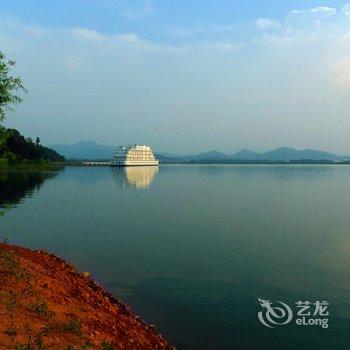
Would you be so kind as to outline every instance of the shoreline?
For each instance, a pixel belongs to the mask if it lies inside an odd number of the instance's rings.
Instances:
[[[182,161],[177,162],[175,161],[160,161],[158,165],[151,165],[155,167],[167,165],[239,165],[266,166],[305,166],[309,165],[313,166],[317,165],[330,166],[346,166],[350,165],[350,161],[339,162],[325,161],[291,161],[287,162],[281,161],[232,161],[228,162],[212,161],[186,161],[188,162]],[[9,166],[9,165],[4,166],[0,164],[0,171],[46,172],[63,170],[66,167],[75,167],[92,168],[99,167],[116,168],[116,166],[112,166],[106,163],[108,161],[100,160],[92,161],[67,161],[63,163],[41,164],[18,164]],[[141,165],[139,166],[132,166],[135,167],[149,167],[147,166]],[[126,168],[131,166],[123,166],[119,168]]]
[[[175,349],[161,335],[156,332],[154,325],[149,325],[138,316],[133,314],[128,306],[117,297],[105,290],[101,285],[89,278],[89,272],[80,273],[70,264],[53,254],[39,250],[33,250],[5,243],[0,243],[0,280],[1,284],[0,305],[0,349],[55,349],[59,350],[68,349],[99,349],[103,350],[122,349]]]

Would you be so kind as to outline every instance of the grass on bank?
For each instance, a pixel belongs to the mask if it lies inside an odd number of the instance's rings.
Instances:
[[[56,314],[48,308],[47,301],[43,299],[32,289],[35,285],[35,281],[31,279],[28,271],[22,267],[19,259],[15,254],[10,251],[0,249],[0,273],[3,274],[1,283],[6,286],[7,281],[13,281],[18,287],[22,281],[26,281],[25,293],[22,289],[16,291],[12,289],[5,291],[0,291],[0,304],[7,312],[11,321],[3,331],[4,336],[12,338],[15,343],[14,350],[44,350],[49,349],[44,345],[45,338],[53,332],[57,330],[72,334],[80,338],[84,337],[82,326],[82,322],[79,318],[72,316],[63,324],[55,320]],[[28,338],[25,343],[16,343],[16,338],[21,330],[14,322],[14,313],[17,308],[24,308],[31,312],[36,318],[44,321],[44,325],[38,332],[34,332],[30,324],[25,324],[22,329]],[[90,341],[86,341],[86,343],[80,346],[67,345],[63,350],[91,350],[97,348]],[[110,344],[106,339],[100,344],[100,348],[104,350],[115,350],[114,346]],[[9,279],[5,278],[6,274]],[[25,288],[22,284],[21,288]]]

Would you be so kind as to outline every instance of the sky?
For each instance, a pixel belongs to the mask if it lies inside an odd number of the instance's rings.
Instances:
[[[43,144],[71,144],[85,139],[112,145],[142,143],[148,144],[158,151],[185,154],[206,151],[214,149],[232,154],[242,148],[263,151],[282,146],[319,149],[341,154],[350,154],[350,4],[345,1],[237,0],[50,0],[0,0],[0,50],[17,63],[14,73],[21,76],[28,91],[22,103],[9,113],[5,126],[18,128],[25,136],[39,136]]]

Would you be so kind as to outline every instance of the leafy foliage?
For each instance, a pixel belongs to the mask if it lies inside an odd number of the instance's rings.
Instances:
[[[5,111],[12,108],[9,106],[19,103],[23,100],[15,93],[20,90],[26,91],[23,85],[20,77],[14,77],[10,75],[10,70],[15,66],[15,62],[11,60],[7,60],[4,54],[0,50],[0,122],[4,120],[6,116]]]
[[[34,161],[44,160],[57,162],[64,161],[64,157],[63,157],[53,150],[43,146],[38,142],[34,143],[30,138],[26,138],[19,133],[16,129],[7,129],[3,127],[0,127],[0,167],[1,165],[1,159],[6,161],[10,165],[25,161],[25,160]]]

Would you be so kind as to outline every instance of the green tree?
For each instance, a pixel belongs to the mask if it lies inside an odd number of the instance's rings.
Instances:
[[[21,102],[23,100],[16,93],[21,90],[27,92],[23,85],[20,77],[15,77],[10,74],[11,69],[15,66],[15,62],[11,60],[7,60],[4,54],[0,50],[0,123],[5,119],[6,115],[5,110],[11,110],[11,105],[13,105]]]

